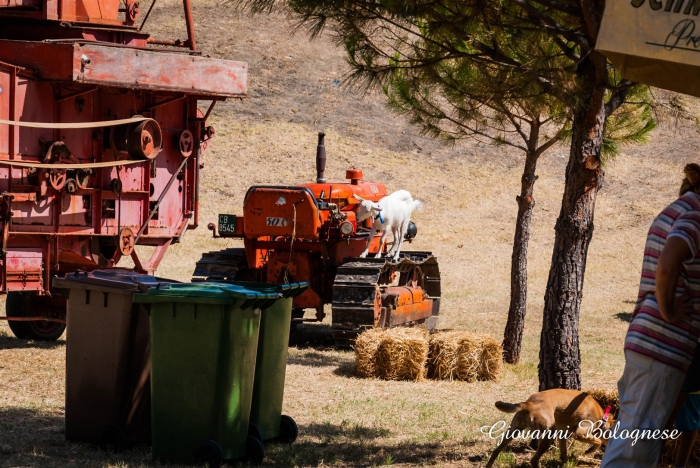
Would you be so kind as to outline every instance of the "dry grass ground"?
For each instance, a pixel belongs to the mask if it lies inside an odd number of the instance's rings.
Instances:
[[[325,128],[329,178],[342,179],[347,166],[362,167],[366,178],[385,183],[390,190],[405,188],[425,202],[425,210],[414,215],[420,233],[410,249],[434,251],[440,260],[444,295],[440,327],[486,332],[500,341],[506,317],[509,294],[509,263],[523,155],[506,148],[467,142],[448,148],[420,136],[417,130],[386,110],[380,96],[368,95],[364,99],[334,83],[347,71],[341,53],[325,36],[309,43],[303,34],[290,35],[288,23],[280,16],[241,18],[211,0],[194,2],[199,48],[214,56],[247,61],[250,65],[250,98],[244,101],[229,101],[217,105],[210,119],[218,134],[206,157],[201,198],[203,226],[185,236],[182,243],[172,247],[158,274],[186,281],[202,252],[237,245],[233,240],[213,240],[204,226],[222,212],[238,213],[249,185],[307,182],[313,180],[316,132]],[[495,400],[522,401],[537,389],[537,360],[542,308],[553,240],[553,227],[560,205],[567,148],[555,147],[541,159],[529,254],[529,300],[522,363],[506,367],[500,382],[389,382],[359,379],[352,375],[353,354],[320,344],[290,347],[284,410],[300,424],[300,439],[291,447],[268,446],[266,464],[277,466],[481,466],[496,443],[479,432],[479,427],[503,418],[493,405]],[[580,323],[583,387],[613,387],[623,371],[622,342],[636,293],[646,230],[653,216],[675,197],[685,162],[697,161],[700,138],[692,128],[667,126],[655,132],[649,145],[629,147],[605,167],[606,181],[597,201],[595,234],[589,252]],[[65,344],[26,343],[12,338],[5,324],[0,329],[0,466],[151,466],[147,446],[114,455],[86,446],[63,441],[63,407]],[[159,35],[171,38],[185,35],[178,2],[169,0],[157,5],[148,28]],[[500,458],[500,467],[521,466],[530,456],[522,444]],[[545,466],[557,466],[554,449]],[[597,464],[592,459],[578,464]]]

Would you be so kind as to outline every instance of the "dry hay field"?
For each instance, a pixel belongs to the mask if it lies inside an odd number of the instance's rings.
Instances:
[[[426,204],[414,217],[420,233],[409,249],[433,251],[439,258],[444,288],[440,327],[485,332],[500,341],[506,318],[509,295],[509,267],[523,155],[507,148],[470,141],[447,147],[421,136],[418,130],[386,109],[381,96],[352,92],[337,83],[348,70],[341,53],[326,36],[309,43],[305,34],[291,34],[290,25],[282,16],[240,17],[212,0],[195,1],[194,13],[199,48],[212,56],[247,61],[250,66],[250,98],[218,103],[210,119],[218,132],[206,156],[202,179],[200,227],[171,248],[157,274],[186,281],[202,252],[238,245],[234,240],[213,240],[205,224],[216,220],[217,213],[240,213],[245,190],[252,184],[290,184],[313,181],[316,131],[327,131],[328,177],[342,181],[346,167],[361,167],[367,179],[385,183],[390,190],[407,189]],[[540,159],[529,254],[529,302],[521,364],[505,367],[500,382],[388,382],[354,377],[352,352],[333,350],[323,336],[326,326],[307,326],[305,332],[312,337],[289,349],[285,409],[300,425],[300,437],[293,446],[267,446],[266,466],[483,466],[495,444],[478,430],[503,418],[493,405],[496,400],[520,402],[537,390],[538,345],[544,292],[551,255],[555,222],[561,200],[568,149],[563,146],[553,148]],[[622,343],[636,294],[646,231],[653,216],[675,197],[685,162],[698,161],[700,136],[693,127],[668,123],[654,132],[648,145],[628,147],[605,167],[606,181],[597,201],[594,236],[589,252],[580,322],[583,386],[587,388],[613,388],[623,369]],[[15,340],[4,323],[0,328],[0,466],[102,466],[125,467],[153,466],[146,445],[115,454],[63,440],[65,341],[43,343]],[[179,2],[168,0],[157,4],[147,29],[156,35],[170,38],[186,36]],[[522,443],[499,459],[500,467],[525,466],[531,455]],[[557,466],[555,449],[551,449],[544,466]],[[597,465],[597,459],[578,460],[579,465]]]

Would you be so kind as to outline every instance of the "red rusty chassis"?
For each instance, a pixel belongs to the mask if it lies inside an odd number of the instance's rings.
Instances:
[[[49,0],[0,0],[0,202],[0,292],[36,291],[41,295],[50,289],[50,276],[76,270],[115,266],[123,255],[130,255],[139,270],[153,272],[157,267],[170,243],[179,242],[185,231],[198,226],[198,188],[201,157],[214,131],[204,122],[215,102],[232,97],[244,98],[247,91],[247,63],[203,57],[196,52],[187,0],[188,40],[179,42],[193,50],[152,49],[147,44],[168,42],[151,38],[123,19],[118,0]],[[151,118],[160,139],[157,145],[150,133],[140,130],[139,137],[120,137],[120,128],[99,123],[136,116]],[[156,157],[121,166],[113,164],[135,160],[130,144],[150,150],[161,145]],[[80,172],[73,167],[49,169],[11,165],[15,163],[46,164],[89,164],[89,171]],[[132,244],[154,247],[149,260],[138,258]],[[198,111],[198,101],[208,101],[203,109]],[[38,129],[23,123],[44,123]],[[68,124],[74,128],[59,128],[58,124]]]

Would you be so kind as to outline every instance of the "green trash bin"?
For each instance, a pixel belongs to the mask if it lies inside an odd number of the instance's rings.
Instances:
[[[271,292],[259,291],[232,284],[195,283],[191,284],[168,284],[134,296],[134,302],[142,303],[149,309],[151,349],[152,443],[153,458],[176,463],[195,463],[218,467],[223,460],[248,458],[258,464],[262,462],[264,451],[262,444],[253,434],[249,435],[249,420],[256,360],[261,310],[277,302],[277,295]]]
[[[238,285],[273,295],[278,299],[270,306],[262,311],[260,327],[253,394],[250,417],[250,423],[260,429],[263,440],[274,440],[286,443],[293,443],[298,434],[297,425],[291,417],[282,414],[284,390],[293,298],[303,293],[309,287],[307,282],[288,284],[273,284],[230,281],[224,284]]]

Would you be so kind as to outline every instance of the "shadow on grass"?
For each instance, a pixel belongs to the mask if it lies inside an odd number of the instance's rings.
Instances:
[[[293,445],[266,445],[266,455],[273,466],[317,466],[337,464],[343,466],[372,466],[398,464],[432,464],[436,462],[469,462],[472,457],[469,450],[477,444],[472,442],[456,441],[428,442],[412,440],[404,440],[392,443],[390,430],[382,428],[372,428],[350,423],[338,425],[327,423],[323,424],[300,425],[299,430],[301,437]]]
[[[630,323],[632,319],[632,313],[624,312],[620,312],[614,315],[614,316],[618,319],[625,322]]]
[[[335,344],[332,333],[332,328],[327,325],[322,325],[318,324],[314,325],[301,324],[291,331],[288,345],[300,348],[304,348],[323,349],[334,348]]]
[[[342,352],[324,353],[323,350],[318,350],[311,348],[298,347],[297,352],[293,356],[289,356],[287,360],[288,364],[316,367],[337,367],[333,370],[333,374],[343,377],[354,377],[356,368],[354,357],[354,353],[350,351]]]
[[[29,348],[44,349],[51,349],[65,345],[65,340],[63,339],[56,341],[44,341],[26,340],[15,338],[17,337],[0,336],[0,350],[9,349],[25,349]]]
[[[65,441],[64,416],[58,411],[42,411],[33,409],[12,407],[0,409],[0,467],[27,466],[38,467],[89,466],[137,466],[151,463],[150,447],[140,445],[118,453],[107,452],[86,444]]]
[[[266,444],[264,466],[315,466],[338,463],[344,466],[364,466],[405,463],[423,464],[438,461],[461,461],[467,464],[471,458],[469,451],[476,444],[472,442],[456,441],[441,441],[429,442],[412,440],[392,441],[393,433],[388,429],[344,422],[339,425],[327,423],[299,425],[299,438],[293,445]],[[146,445],[138,445],[116,453],[104,451],[86,444],[66,442],[64,438],[64,417],[59,411],[47,412],[23,408],[2,408],[0,412],[0,467],[24,466],[57,468],[67,466],[87,467],[100,466],[163,466],[159,463],[152,461],[150,447]],[[228,466],[249,466],[233,462]]]
[[[354,355],[351,353],[339,353],[329,354],[317,351],[309,350],[305,350],[301,347],[298,354],[288,357],[287,362],[290,364],[314,367],[337,367],[332,371],[336,375],[346,377],[351,377],[355,376],[355,368]]]

